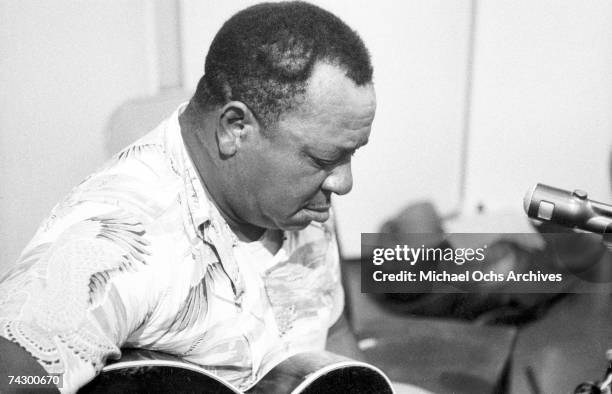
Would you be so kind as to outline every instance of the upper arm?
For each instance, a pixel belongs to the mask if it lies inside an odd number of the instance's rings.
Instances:
[[[87,217],[67,223],[58,223],[37,239],[25,252],[16,266],[3,277],[0,283],[0,335],[24,348],[48,373],[63,373],[64,390],[74,391],[93,378],[103,366],[107,357],[119,357],[120,347],[130,333],[145,316],[147,303],[136,282],[137,277],[148,274],[145,259],[147,251],[143,225],[137,220],[124,213],[116,212],[92,211]]]

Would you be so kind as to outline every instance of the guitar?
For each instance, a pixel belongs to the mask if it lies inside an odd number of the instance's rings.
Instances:
[[[100,375],[78,392],[81,393],[143,393],[147,392],[233,394],[244,394],[234,386],[197,365],[167,354],[144,350],[124,350],[122,358],[104,367]],[[357,361],[329,352],[299,353],[288,358],[269,371],[257,384],[245,393],[250,394],[312,394],[335,393],[375,394],[394,394],[390,381],[384,373],[375,367],[366,363]]]

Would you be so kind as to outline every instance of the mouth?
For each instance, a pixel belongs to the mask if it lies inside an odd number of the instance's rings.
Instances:
[[[330,205],[318,205],[308,206],[303,209],[305,213],[309,216],[310,219],[321,223],[325,222],[329,219],[330,215],[329,208],[330,210]]]
[[[323,205],[310,205],[305,207],[305,209],[312,211],[321,212],[326,212],[330,210],[331,205],[327,204]]]

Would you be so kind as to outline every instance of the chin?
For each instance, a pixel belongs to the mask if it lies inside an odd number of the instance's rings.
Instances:
[[[293,223],[287,224],[280,226],[280,229],[284,231],[297,231],[302,230],[309,226],[312,220],[308,220],[305,224],[304,222],[297,224],[298,223]]]

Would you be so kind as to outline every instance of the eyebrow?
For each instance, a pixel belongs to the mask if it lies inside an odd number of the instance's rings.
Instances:
[[[359,143],[354,147],[349,147],[333,146],[327,149],[324,148],[310,147],[305,150],[305,152],[311,155],[315,156],[319,158],[333,158],[330,160],[343,157],[347,155],[355,153],[359,149],[369,143],[369,138],[362,142],[364,143]]]

